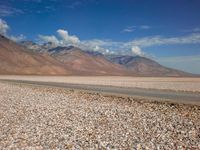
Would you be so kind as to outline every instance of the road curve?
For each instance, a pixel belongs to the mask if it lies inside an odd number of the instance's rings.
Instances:
[[[54,87],[70,89],[75,89],[83,91],[95,92],[112,95],[117,95],[131,97],[142,97],[148,100],[165,101],[169,101],[175,103],[180,103],[196,105],[200,105],[200,93],[175,91],[165,90],[150,89],[134,88],[124,88],[111,86],[93,85],[72,84],[65,83],[47,82],[30,81],[14,80],[3,80],[1,79],[0,81],[3,82],[8,82],[25,84],[29,84],[37,86],[43,86]]]

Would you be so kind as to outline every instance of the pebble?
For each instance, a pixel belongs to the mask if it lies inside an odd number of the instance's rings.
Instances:
[[[142,149],[160,150],[169,149],[200,149],[200,107],[190,105],[162,103],[156,102],[148,102],[143,99],[129,98],[90,93],[73,90],[69,90],[56,88],[38,87],[29,85],[6,83],[0,83],[0,149],[4,150],[15,149],[41,150],[58,149],[89,149],[87,150],[100,149],[114,150],[121,149]]]

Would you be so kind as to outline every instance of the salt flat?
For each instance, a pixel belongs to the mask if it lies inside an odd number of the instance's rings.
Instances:
[[[101,94],[97,94],[56,88],[40,87],[29,85],[9,83],[0,83],[0,149],[57,149],[152,149],[200,149],[200,106],[180,105],[167,103],[149,102],[142,99],[128,98],[113,96],[105,96]]]
[[[6,75],[2,75],[1,74],[0,79],[13,79],[18,80],[39,81],[48,82],[67,83],[78,84],[99,85],[104,85],[122,87],[135,87],[139,88],[156,89],[160,89],[180,91],[185,91],[200,92],[200,78],[181,78],[169,77],[165,78],[157,77],[156,78],[152,77],[135,77],[105,76],[25,76],[9,75],[11,76]]]

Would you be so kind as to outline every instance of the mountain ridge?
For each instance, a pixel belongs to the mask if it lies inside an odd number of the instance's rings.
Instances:
[[[133,73],[139,76],[164,76],[168,77],[173,76],[171,77],[182,76],[193,76],[193,74],[182,71],[175,69],[167,67],[164,66],[149,58],[138,56],[130,56],[124,55],[126,56],[112,56],[108,58],[112,61],[112,62],[120,64],[133,71]]]
[[[71,74],[71,72],[66,69],[61,63],[50,56],[46,54],[39,54],[29,50],[14,42],[10,40],[4,36],[0,35],[0,74],[25,74],[30,75],[28,74],[45,75],[58,75]]]
[[[129,76],[139,76],[162,77],[176,77],[191,76],[195,76],[195,75],[178,70],[166,67],[161,65],[155,61],[145,57],[137,56],[132,56],[122,55],[118,56],[110,55],[105,55],[97,51],[86,51],[72,45],[68,46],[56,46],[51,43],[47,43],[40,45],[31,41],[25,41],[18,44],[12,41],[1,35],[0,38],[0,74],[23,74],[60,75],[106,75]],[[15,59],[12,59],[13,52],[15,55]]]

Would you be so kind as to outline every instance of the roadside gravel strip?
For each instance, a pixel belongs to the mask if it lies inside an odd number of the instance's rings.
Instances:
[[[29,85],[1,82],[0,85],[0,149],[47,149],[116,149],[193,149],[200,149],[200,107],[191,105],[163,103],[157,102],[148,102],[142,99],[128,98],[117,96],[111,96],[66,89],[45,87],[38,87]]]
[[[200,92],[184,91],[165,90],[161,89],[148,89],[144,88],[126,87],[121,87],[106,85],[97,85],[77,84],[66,83],[54,82],[29,81],[21,80],[1,80],[0,78],[0,82],[4,82],[19,83],[27,85],[41,86],[48,87],[56,87],[68,89],[74,89],[89,92],[94,92],[98,93],[118,96],[122,96],[138,98],[143,98],[147,99],[151,101],[156,99],[156,101],[162,101],[160,102],[166,101],[174,103],[179,103],[188,104],[199,105],[200,107]]]

